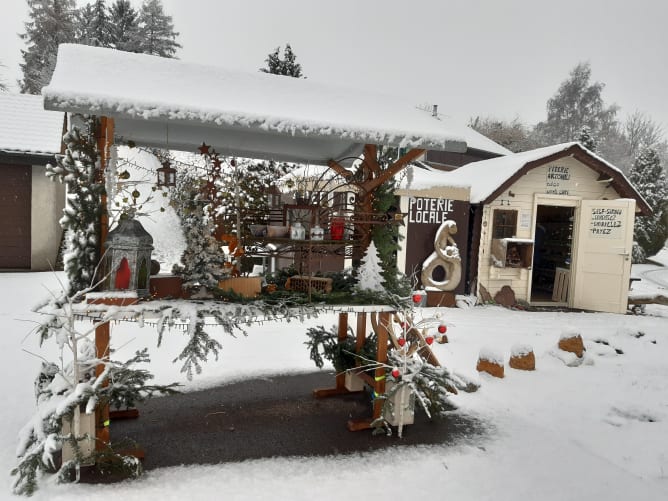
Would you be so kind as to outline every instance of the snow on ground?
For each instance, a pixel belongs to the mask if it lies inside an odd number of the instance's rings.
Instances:
[[[176,467],[151,471],[139,480],[115,485],[42,485],[35,498],[53,500],[104,500],[114,496],[125,500],[166,499],[288,499],[292,500],[367,499],[373,496],[468,500],[540,499],[545,501],[616,499],[668,500],[668,307],[649,305],[645,315],[513,311],[494,306],[440,310],[449,327],[450,344],[435,345],[436,356],[451,369],[482,384],[479,392],[454,396],[460,412],[476,416],[490,425],[491,432],[452,447],[438,446],[402,447],[400,438],[377,437],[395,446],[380,452],[316,458],[276,458],[217,465]],[[29,307],[44,295],[45,287],[56,288],[56,274],[10,274],[0,274],[2,297],[0,321],[6,330],[0,340],[0,390],[5,397],[0,430],[0,469],[5,473],[0,498],[11,498],[9,472],[15,461],[16,434],[34,410],[33,382],[40,360],[22,349],[38,353],[34,336],[25,337],[31,329]],[[255,376],[315,370],[303,343],[307,326],[335,323],[334,314],[300,324],[264,324],[252,329],[247,338],[219,338],[224,347],[218,362],[211,361],[193,382],[185,382],[188,391]],[[155,331],[130,324],[112,326],[112,338],[119,360],[146,345],[152,350],[153,370],[160,382],[184,381],[178,366],[170,362],[186,342],[181,331],[173,331],[157,349]],[[506,366],[506,376],[502,381],[474,371],[481,347],[502,353],[506,361],[517,343],[534,347],[537,371],[521,373]],[[564,328],[580,331],[587,349],[583,365],[567,368],[555,347]],[[39,353],[48,358],[56,355],[50,343]],[[665,250],[657,262],[668,258]],[[426,315],[437,310],[424,309]]]

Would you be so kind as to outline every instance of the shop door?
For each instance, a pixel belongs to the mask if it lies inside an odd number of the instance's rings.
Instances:
[[[625,313],[627,306],[635,209],[635,201],[628,199],[618,200],[583,200],[580,205],[575,266],[573,307],[589,310],[617,313]]]

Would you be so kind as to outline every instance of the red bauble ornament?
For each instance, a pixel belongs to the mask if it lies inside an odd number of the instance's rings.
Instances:
[[[400,347],[402,347],[406,344],[406,340],[402,337],[399,337],[397,341]]]
[[[434,337],[432,336],[428,336],[425,338],[425,342],[429,345],[431,345],[433,342],[434,341]]]
[[[446,333],[447,329],[447,326],[444,324],[440,324],[438,327],[438,332],[442,334]]]
[[[423,295],[415,293],[417,294],[413,294],[412,299],[415,304],[420,303],[422,299],[422,296]]]
[[[398,378],[399,377],[401,373],[400,373],[399,369],[395,368],[391,371],[391,373],[394,378]]]

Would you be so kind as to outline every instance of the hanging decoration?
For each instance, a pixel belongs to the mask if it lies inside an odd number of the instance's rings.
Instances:
[[[157,169],[157,183],[158,187],[172,187],[176,186],[176,170],[172,167],[169,159],[168,159],[162,163],[162,167]]]

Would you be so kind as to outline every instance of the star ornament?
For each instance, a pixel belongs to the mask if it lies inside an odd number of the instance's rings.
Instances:
[[[205,144],[204,141],[202,144],[198,149],[202,155],[208,155],[209,153],[210,146]]]

